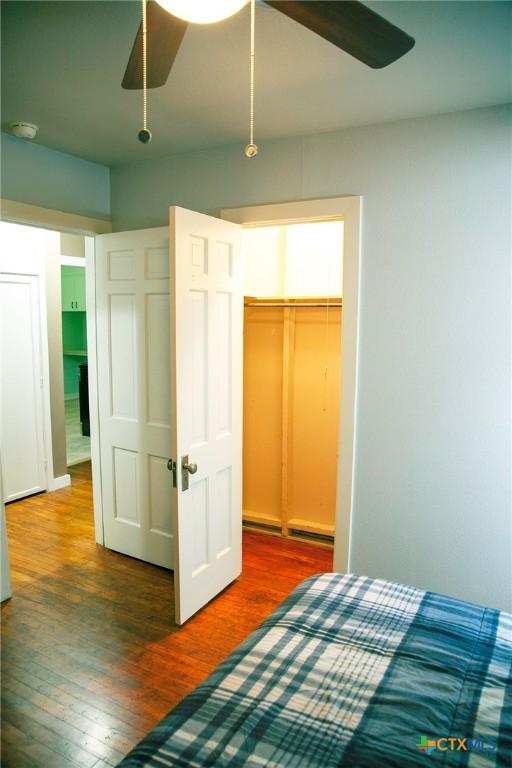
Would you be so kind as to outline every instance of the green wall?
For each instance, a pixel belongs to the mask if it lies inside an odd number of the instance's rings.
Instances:
[[[66,354],[66,350],[87,350],[86,325],[86,312],[62,312],[62,318],[63,348],[64,354],[63,358],[64,376],[64,396],[78,396],[78,381],[79,371],[78,367],[80,363],[87,362],[87,356],[70,355]]]

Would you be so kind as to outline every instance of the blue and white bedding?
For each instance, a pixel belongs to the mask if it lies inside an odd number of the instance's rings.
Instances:
[[[160,767],[191,768],[208,766],[298,768],[412,768],[416,766],[512,767],[512,615],[410,587],[354,575],[324,574],[304,581],[276,611],[121,762],[122,768]]]

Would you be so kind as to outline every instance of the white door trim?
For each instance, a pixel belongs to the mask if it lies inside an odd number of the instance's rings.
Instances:
[[[220,211],[220,217],[249,227],[340,219],[344,222],[343,278],[342,371],[342,394],[340,414],[339,445],[339,457],[344,457],[338,463],[336,517],[335,528],[334,569],[340,571],[350,570],[349,554],[352,523],[357,424],[358,370],[360,285],[362,201],[360,195],[307,200],[224,209]]]
[[[10,566],[8,546],[3,487],[2,473],[0,472],[0,561],[0,602],[7,600],[12,596],[11,580],[10,575]],[[1,456],[0,458],[0,466],[1,464]]]
[[[59,490],[68,486],[71,484],[71,477],[69,473],[63,475],[54,477],[51,479],[50,484],[48,490],[53,492]]]
[[[95,240],[91,237],[85,237],[85,255],[86,305],[88,368],[90,434],[91,461],[93,493],[93,503],[95,530],[95,539],[98,544],[104,545],[101,462],[100,457],[100,439],[98,393],[97,338],[96,307],[96,257]]]

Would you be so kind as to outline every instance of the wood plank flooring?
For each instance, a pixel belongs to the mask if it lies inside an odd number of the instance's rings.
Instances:
[[[173,588],[172,573],[105,549],[94,542],[90,463],[71,467],[72,486],[51,494],[43,494],[10,504],[6,509],[12,574],[13,598],[2,605],[2,768],[107,768],[116,764],[142,736],[236,647],[303,578],[332,568],[332,551],[318,546],[245,531],[243,576],[183,627],[175,627],[173,616]]]

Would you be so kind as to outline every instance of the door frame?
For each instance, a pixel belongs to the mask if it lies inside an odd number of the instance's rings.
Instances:
[[[96,542],[104,545],[101,476],[101,469],[99,459],[99,450],[100,442],[97,403],[96,329],[95,254],[94,239],[96,235],[112,232],[112,225],[110,220],[89,217],[1,198],[0,203],[1,212],[0,220],[9,223],[20,224],[50,231],[63,232],[85,236],[85,250],[86,299],[88,348],[91,352],[93,375],[89,377],[89,397],[91,428],[91,459],[93,483],[93,500]],[[53,454],[50,452],[48,465],[53,476]],[[57,490],[62,486],[58,483],[53,483],[49,491]],[[44,297],[44,309],[46,315],[46,298]]]
[[[213,215],[250,227],[331,220],[344,220],[343,285],[344,308],[343,327],[341,426],[339,430],[339,455],[346,459],[338,464],[337,493],[335,529],[334,566],[337,570],[346,570],[350,567],[349,556],[353,517],[353,505],[357,428],[358,374],[360,312],[360,281],[362,234],[362,196],[353,195],[228,208],[212,211]],[[99,455],[100,438],[97,398],[95,264],[94,240],[86,240],[86,279],[88,347],[93,364],[89,371],[89,391],[91,427],[91,458],[93,478],[93,496],[96,543],[104,545],[101,474]],[[111,222],[29,205],[2,199],[2,220],[47,229],[91,236],[112,232]]]
[[[350,569],[349,555],[353,516],[354,486],[357,426],[359,326],[362,214],[362,196],[341,196],[297,201],[220,209],[220,217],[248,228],[336,220],[344,220],[343,251],[343,304],[341,376],[342,384],[340,416],[338,435],[338,464],[335,521],[334,570],[345,571]]]
[[[89,406],[92,484],[95,537],[96,544],[104,545],[103,509],[103,497],[101,467],[101,463],[98,391],[97,340],[96,303],[96,250],[94,237],[86,237],[85,244],[86,314]],[[94,234],[105,234],[100,231]]]

